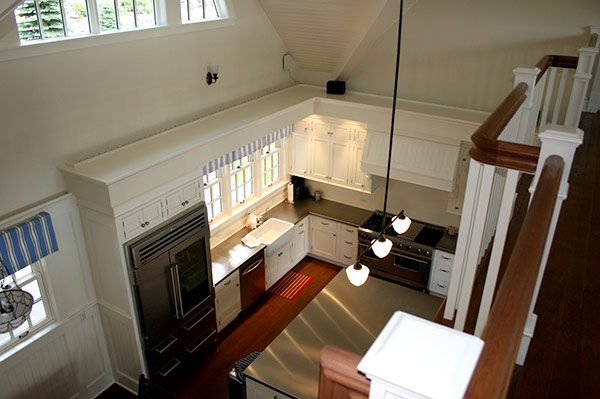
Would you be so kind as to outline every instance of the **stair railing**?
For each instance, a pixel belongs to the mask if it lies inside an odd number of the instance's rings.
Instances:
[[[539,174],[542,161],[552,154],[561,154],[567,163],[565,173],[569,173],[575,148],[581,143],[581,132],[571,124],[579,122],[595,58],[598,52],[598,33],[593,31],[588,45],[580,50],[580,57],[558,56],[544,56],[533,69],[519,68],[514,70],[515,82],[513,90],[471,137],[475,147],[470,151],[471,158],[454,264],[444,314],[445,320],[453,320],[455,329],[464,331],[478,263],[493,238],[492,250],[474,334],[481,337],[494,298],[508,227],[514,204],[515,190],[521,173]],[[526,340],[531,338],[535,324],[535,315],[531,311],[530,320],[525,330]],[[557,204],[556,219],[562,203],[567,193],[562,188]],[[546,256],[541,267],[542,271],[534,293],[533,308],[545,266]],[[554,85],[558,69],[575,71],[567,73],[561,72],[557,90]],[[547,245],[549,250],[554,232],[552,228]],[[536,146],[540,140],[546,142],[546,148]],[[518,359],[522,362],[528,341]],[[533,181],[531,192],[535,186],[538,176]],[[563,123],[548,125],[546,121]],[[562,111],[564,116],[561,121],[559,117]],[[562,103],[565,98],[569,99],[568,103]],[[566,79],[571,75],[572,81]]]

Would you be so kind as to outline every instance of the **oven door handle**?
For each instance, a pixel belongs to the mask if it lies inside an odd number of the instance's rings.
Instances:
[[[430,262],[415,258],[407,256],[400,254],[396,254],[392,253],[392,255],[396,257],[400,257],[414,261],[424,264],[430,264]],[[401,265],[396,265],[395,261],[394,264],[394,265],[400,267],[404,267]]]

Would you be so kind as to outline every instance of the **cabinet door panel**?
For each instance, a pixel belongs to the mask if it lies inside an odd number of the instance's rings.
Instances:
[[[290,173],[304,176],[308,173],[310,162],[310,155],[309,148],[310,136],[305,133],[294,132],[292,135],[291,144],[291,154]]]
[[[308,244],[309,246],[308,235],[309,227],[308,218],[305,218],[296,224],[295,229],[294,235],[293,260],[293,265],[298,264],[308,253]]]
[[[271,255],[266,257],[265,262],[265,290],[268,290],[277,280],[277,261],[278,255],[277,257],[278,252],[276,252]]]
[[[324,230],[317,226],[315,226],[311,232],[312,252],[314,255],[322,257],[327,259],[336,260],[337,248],[337,234],[328,230]]]
[[[331,157],[330,161],[331,165],[330,170],[330,181],[339,184],[347,184],[349,179],[348,178],[349,150],[348,142],[343,142],[331,141]]]
[[[353,159],[350,165],[351,169],[350,174],[350,182],[353,187],[364,191],[367,184],[368,179],[368,175],[362,171],[361,166],[362,155],[364,150],[363,146],[355,145],[352,151]]]
[[[312,152],[311,177],[317,179],[327,181],[330,173],[331,161],[331,151],[330,142],[328,139],[317,137],[313,138]]]
[[[292,267],[292,263],[291,261],[292,257],[292,253],[293,241],[283,246],[277,253],[277,280],[278,280],[289,271]]]
[[[241,311],[241,301],[239,281],[239,274],[237,270],[234,273],[220,282],[215,287],[216,302],[215,302],[217,317],[217,324],[219,332],[233,320],[234,320]]]

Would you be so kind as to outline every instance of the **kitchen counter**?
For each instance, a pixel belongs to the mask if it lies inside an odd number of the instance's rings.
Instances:
[[[323,199],[317,202],[312,199],[297,200],[293,205],[285,201],[279,204],[264,214],[263,219],[276,218],[295,224],[308,214],[318,215],[351,225],[358,226],[369,217],[372,211],[351,206]],[[265,247],[261,245],[255,248],[249,248],[240,241],[248,232],[244,227],[211,250],[213,281],[214,286],[234,271],[243,263]]]
[[[369,278],[363,286],[355,287],[349,283],[345,273],[339,273],[275,339],[245,371],[246,376],[294,398],[303,399],[317,398],[319,377],[321,349],[329,343],[363,356],[396,310],[400,310],[429,320],[433,319],[441,304],[442,299],[373,277]]]
[[[447,252],[454,253],[455,253],[456,249],[458,234],[451,236],[446,231],[444,235],[440,240],[436,246],[436,249],[439,249]]]

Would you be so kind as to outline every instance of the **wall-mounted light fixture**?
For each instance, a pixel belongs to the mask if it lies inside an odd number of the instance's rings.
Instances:
[[[208,71],[206,75],[206,81],[208,85],[210,85],[217,82],[218,76],[218,71],[219,67],[216,65],[211,65],[208,67]]]

